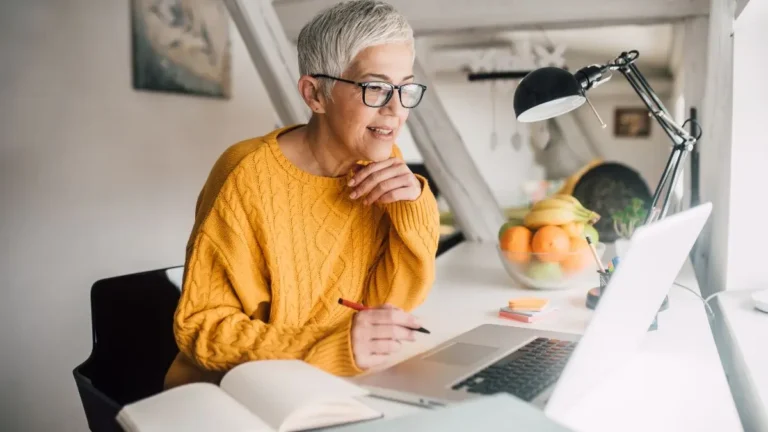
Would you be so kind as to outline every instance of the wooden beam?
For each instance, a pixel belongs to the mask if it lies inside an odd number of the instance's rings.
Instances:
[[[746,6],[749,2],[749,0],[736,0],[736,3],[735,18],[738,18]]]
[[[294,48],[288,39],[270,0],[223,0],[231,17],[243,39],[249,54],[265,87],[273,106],[282,125],[304,123],[309,119],[310,111],[298,93],[297,84],[299,78],[298,61]]]
[[[688,17],[708,14],[709,0],[538,0],[534,2],[527,0],[480,0],[451,3],[447,8],[445,0],[390,0],[389,2],[406,16],[417,35],[455,32],[460,31],[528,29],[609,26],[627,24],[648,24],[674,21]],[[279,0],[274,3],[275,9],[290,39],[295,41],[301,28],[319,11],[335,4],[338,0]]]
[[[436,86],[417,58],[413,71],[420,81],[433,91],[427,94],[419,106],[410,112],[407,122],[408,128],[428,170],[439,186],[448,203],[460,229],[468,241],[489,242],[497,242],[498,230],[505,220],[498,203],[468,151],[458,131],[450,119],[444,106],[435,92]]]
[[[684,101],[684,118],[689,118],[691,114],[691,108],[695,108],[699,117],[698,121],[701,125],[701,117],[704,106],[704,95],[706,90],[707,66],[707,51],[709,28],[709,19],[705,17],[697,17],[684,20],[682,24],[682,30],[680,55],[680,66],[678,72],[681,76],[683,82],[682,87],[682,94]],[[686,160],[684,177],[687,192],[692,184],[691,169],[692,158],[690,154]],[[690,193],[679,202],[680,209],[688,208],[690,204]],[[701,166],[699,166],[699,185],[701,181]],[[690,127],[685,128],[690,131]],[[697,150],[701,150],[700,146]]]
[[[685,30],[685,22],[690,19],[686,19],[673,24],[672,27],[672,42],[669,51],[667,62],[670,71],[675,79],[676,81],[680,75],[681,77],[682,71],[681,73],[683,54],[683,45]]]
[[[684,78],[683,87],[683,96],[685,101],[686,117],[691,106],[701,111],[703,107],[704,96],[706,91],[708,59],[707,51],[709,34],[709,19],[705,17],[697,17],[683,21],[683,37],[681,55],[681,72]]]
[[[768,184],[762,175],[768,156],[768,148],[763,137],[768,110],[763,101],[768,92],[768,84],[764,78],[767,63],[764,55],[768,32],[768,0],[754,0],[736,21],[734,31],[733,133],[730,185],[729,216],[727,290],[748,290],[768,287],[768,274],[765,270],[763,254],[755,253],[756,246],[768,240],[768,231],[753,229],[756,215],[763,214],[768,207],[755,191]],[[744,431],[768,431],[768,399],[763,399],[756,388],[761,385],[754,375],[761,367],[744,368],[743,350],[751,349],[738,344],[731,334],[730,322],[716,309],[714,323],[720,331],[715,334],[719,350],[723,356],[723,367],[728,376],[735,402],[741,417]],[[746,308],[728,315],[731,319],[748,314]],[[738,343],[745,340],[739,336]]]
[[[699,239],[694,250],[693,258],[702,293],[708,295],[725,289],[728,266],[728,242],[730,195],[733,98],[733,40],[735,0],[712,0],[708,23],[707,59],[705,89],[701,119],[703,136],[700,142],[701,168],[701,184],[702,202],[713,202],[713,212]]]
[[[497,51],[487,48],[433,48],[422,58],[432,71],[438,74],[442,73],[475,70],[485,56],[492,57]],[[569,49],[564,55],[565,64],[559,67],[566,67],[573,73],[582,67],[594,64],[603,64],[620,54],[620,50],[609,55],[601,56],[594,53]],[[481,70],[488,72],[499,70],[520,70],[525,71],[535,68],[535,65],[515,66],[523,62],[527,63],[538,60],[534,57],[530,60],[516,58],[510,54],[508,58],[502,54],[497,56],[501,65],[494,68],[488,67]],[[638,61],[638,66],[647,80],[659,80],[670,79],[670,69],[668,65],[649,64]],[[615,82],[620,82],[622,86],[632,91],[631,87],[621,76],[616,76],[599,88],[602,90],[603,86],[608,86]],[[509,52],[514,45],[508,44],[501,52]],[[491,60],[490,65],[495,65]],[[509,63],[508,67],[503,63]]]

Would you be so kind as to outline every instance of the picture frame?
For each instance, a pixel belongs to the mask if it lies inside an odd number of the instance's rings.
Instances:
[[[614,120],[614,136],[624,138],[645,138],[649,137],[651,133],[652,121],[649,111],[645,108],[635,107],[620,107],[615,109]]]
[[[131,8],[132,64],[133,89],[140,90],[191,95],[225,99],[229,99],[231,95],[231,59],[230,18],[225,5],[219,0],[129,0]]]

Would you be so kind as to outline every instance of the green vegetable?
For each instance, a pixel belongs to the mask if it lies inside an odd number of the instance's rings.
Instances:
[[[648,213],[644,206],[644,202],[638,198],[632,198],[629,205],[620,211],[614,212],[610,215],[613,221],[613,227],[616,233],[622,238],[629,239],[637,227],[641,225],[646,218]]]

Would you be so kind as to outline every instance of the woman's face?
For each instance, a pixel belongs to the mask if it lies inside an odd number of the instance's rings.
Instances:
[[[378,108],[369,107],[363,101],[363,88],[353,84],[337,81],[333,87],[332,98],[325,106],[325,117],[333,133],[349,151],[351,156],[361,160],[380,161],[390,157],[395,140],[408,116],[409,110],[401,106],[399,92],[395,90],[387,104]],[[409,44],[386,44],[367,48],[358,54],[342,78],[358,82],[385,82],[396,85],[413,82],[413,51]],[[375,99],[372,95],[375,91],[370,91],[369,100]]]

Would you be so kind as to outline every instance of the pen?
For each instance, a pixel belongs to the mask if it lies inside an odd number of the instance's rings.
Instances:
[[[357,311],[360,311],[370,309],[370,308],[364,306],[364,305],[340,298],[339,297],[338,303],[344,306],[346,306]],[[423,333],[430,334],[428,330],[423,327],[413,330]]]
[[[592,242],[591,237],[587,236],[586,235],[586,239],[588,243],[589,247],[601,273],[606,273],[606,270],[601,261],[598,255],[594,245]]]

